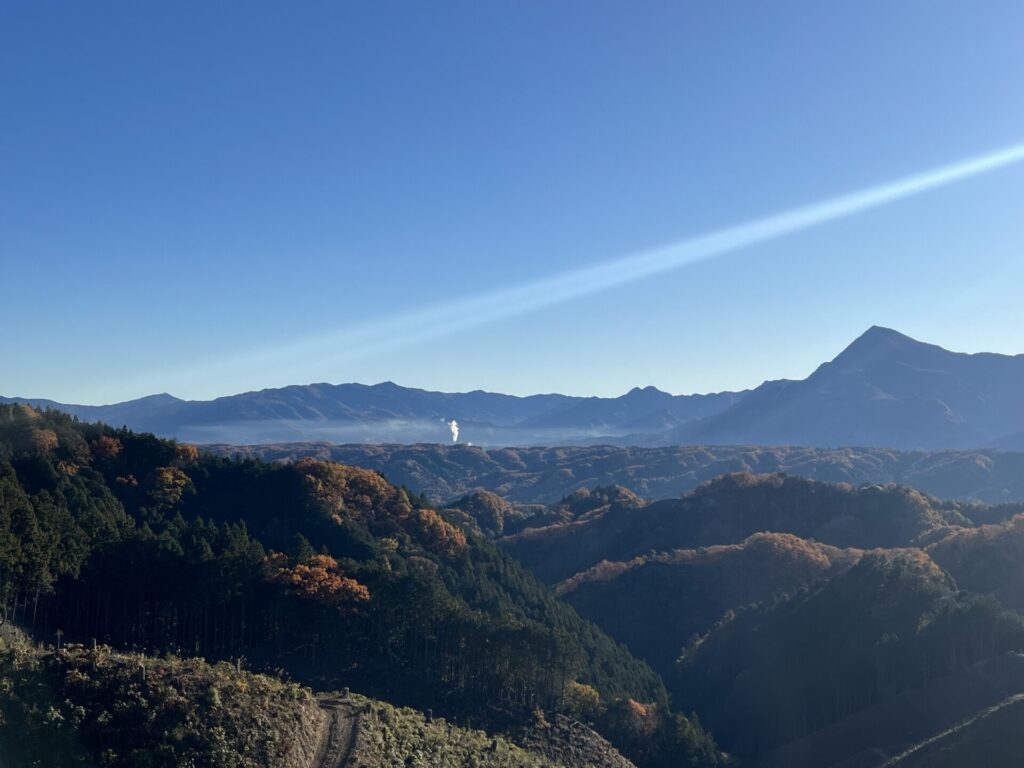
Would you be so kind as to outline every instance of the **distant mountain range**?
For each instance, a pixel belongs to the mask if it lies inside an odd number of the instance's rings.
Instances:
[[[393,383],[291,386],[201,401],[184,401],[165,393],[107,406],[78,406],[30,398],[1,399],[55,407],[83,418],[201,443],[256,443],[314,441],[341,443],[386,443],[449,442],[448,420],[459,421],[462,441],[492,446],[609,444],[647,446],[686,444],[798,445],[816,447],[861,446],[922,450],[981,448],[1024,450],[1024,355],[961,354],[923,343],[889,329],[874,326],[804,380],[768,381],[751,391],[675,396],[652,387],[636,388],[617,398],[581,397],[547,394],[520,397],[486,392],[444,393],[402,387]]]
[[[386,382],[374,385],[324,383],[265,390],[204,401],[185,401],[164,393],[107,406],[72,405],[41,399],[0,397],[0,402],[18,402],[67,411],[82,419],[147,431],[192,442],[245,444],[296,441],[325,441],[339,443],[434,443],[451,441],[450,420],[459,422],[463,442],[488,445],[531,445],[606,442],[632,434],[654,435],[720,412],[741,400],[744,393],[675,396],[651,387],[634,389],[618,398],[580,397],[552,394],[523,397],[479,391],[464,393],[431,392]]]

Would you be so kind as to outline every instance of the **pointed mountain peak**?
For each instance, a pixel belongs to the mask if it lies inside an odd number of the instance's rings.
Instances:
[[[871,354],[881,354],[915,347],[928,346],[893,329],[875,325],[871,327],[858,337],[843,350],[839,357],[848,357],[852,355]]]
[[[910,337],[893,329],[877,325],[873,325],[852,343],[854,344],[863,343],[871,343],[875,344],[880,343],[920,343]]]
[[[828,371],[834,373],[840,370],[863,370],[869,367],[899,363],[904,365],[942,367],[945,359],[954,354],[938,346],[916,340],[895,330],[879,326],[872,326],[850,344],[830,362],[824,364],[811,376]]]

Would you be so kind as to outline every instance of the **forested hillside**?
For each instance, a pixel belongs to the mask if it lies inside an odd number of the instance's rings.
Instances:
[[[720,477],[677,499],[662,500],[639,508],[627,503],[612,503],[598,514],[528,530],[503,538],[500,545],[547,582],[561,581],[604,560],[623,561],[649,552],[740,542],[752,534],[764,531],[789,533],[839,547],[897,547],[926,543],[929,538],[954,526],[971,526],[971,516],[984,509],[970,504],[936,500],[910,488],[898,486],[869,486],[856,488],[845,484],[831,484],[778,474],[763,476],[739,473]],[[999,510],[1008,517],[1021,507],[1008,505]]]
[[[644,505],[622,488],[574,494],[533,517],[543,527],[529,528],[520,520],[497,542],[548,580],[560,579],[556,592],[664,675],[676,706],[694,710],[729,750],[748,764],[813,768],[853,765],[878,768],[908,749],[938,755],[940,740],[970,764],[971,756],[999,755],[1003,766],[1014,749],[1007,730],[1011,721],[1023,726],[1015,698],[1024,694],[1024,677],[1015,673],[1001,686],[986,685],[987,677],[1024,649],[1023,587],[1024,521],[1019,505],[990,506],[938,500],[907,487],[834,485],[779,475],[725,475],[678,499]],[[970,730],[955,739],[941,734],[968,721]],[[481,514],[478,504],[455,504],[465,514]],[[983,750],[981,734],[1001,740]]]
[[[737,544],[716,545],[700,549],[683,549],[640,556],[625,562],[602,562],[559,584],[556,591],[560,596],[668,677],[684,645],[697,635],[706,632],[730,609],[782,598],[808,585],[818,584],[852,565],[864,554],[860,549],[842,549],[807,541],[790,534],[758,533]]]
[[[191,446],[97,425],[83,425],[58,412],[41,413],[25,406],[0,407],[0,602],[7,617],[46,637],[56,637],[217,659],[246,656],[256,668],[283,668],[298,678],[336,687],[342,684],[424,708],[498,722],[537,710],[562,710],[568,690],[594,690],[593,720],[642,765],[667,765],[671,754],[692,754],[698,764],[713,764],[721,758],[701,730],[671,712],[660,677],[570,608],[483,537],[465,533],[404,488],[395,488],[374,472],[313,460],[277,465],[202,456]],[[632,725],[616,713],[635,704],[644,715]],[[635,740],[631,726],[659,736]]]
[[[675,690],[680,700],[698,709],[702,718],[731,749],[748,756],[762,754],[899,693],[923,685],[997,655],[1024,647],[1024,619],[991,599],[958,593],[955,583],[922,552],[872,553],[818,590],[798,594],[778,604],[728,614],[719,625],[684,651]]]
[[[1002,603],[1015,610],[1024,612],[1024,515],[1018,515],[1008,520],[972,528],[959,529],[928,547],[929,556],[953,576],[960,587],[973,592],[990,593],[997,597]]]
[[[304,764],[306,753],[359,756],[369,764],[487,763],[496,754],[523,765],[665,768],[729,763],[703,725],[743,764],[818,768],[854,759],[873,768],[916,744],[934,753],[931,738],[962,721],[974,723],[955,740],[955,749],[980,754],[979,733],[1004,737],[1024,682],[985,687],[986,674],[1024,647],[1023,516],[1019,505],[943,501],[903,486],[831,484],[782,475],[726,474],[679,498],[650,503],[616,485],[576,491],[549,506],[515,504],[492,493],[475,492],[442,509],[375,472],[311,458],[278,464],[205,455],[194,447],[19,406],[0,406],[0,613],[52,648],[7,654],[0,745],[38,744],[85,764],[169,766],[189,755],[196,765]],[[905,735],[884,744],[873,737],[901,700],[913,709]],[[319,700],[281,680],[281,674],[322,692],[348,687],[377,702],[349,694]],[[118,718],[117,701],[145,701],[143,720]],[[243,715],[258,706],[269,718],[256,733]],[[111,728],[127,752],[103,741]],[[247,678],[246,668],[271,674]]]

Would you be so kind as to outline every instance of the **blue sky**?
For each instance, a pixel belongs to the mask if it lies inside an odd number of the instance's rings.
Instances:
[[[5,328],[0,393],[99,404],[164,390],[195,399],[290,383],[386,380],[434,389],[614,395],[647,383],[677,393],[749,387],[769,378],[804,376],[873,323],[963,351],[1024,352],[1024,163],[1011,166],[822,226],[607,290],[485,323],[465,322],[449,333],[411,333],[393,317],[429,318],[432,306],[474,306],[473,299],[1024,142],[1024,5],[1019,2],[788,2],[565,2],[51,3],[25,0],[0,4],[0,322]],[[370,329],[370,343],[354,344],[350,329]]]

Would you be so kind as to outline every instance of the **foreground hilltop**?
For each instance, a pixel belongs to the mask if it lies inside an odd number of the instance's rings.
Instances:
[[[5,728],[17,731],[18,738],[3,740],[4,764],[62,766],[233,766],[237,768],[342,768],[349,766],[478,766],[482,768],[635,768],[609,744],[587,726],[558,716],[553,724],[530,722],[516,735],[529,749],[505,738],[345,691],[315,695],[307,688],[266,675],[250,673],[229,662],[212,665],[200,659],[162,658],[119,652],[105,646],[38,647],[20,632],[7,629],[0,638],[0,673],[10,684],[0,690],[0,703],[6,719]]]
[[[283,466],[205,456],[191,446],[128,431],[80,423],[58,412],[42,413],[26,406],[1,406],[0,413],[0,602],[7,617],[43,637],[85,642],[216,660],[245,657],[255,669],[286,671],[290,677],[331,690],[346,685],[359,692],[514,735],[536,715],[583,714],[640,768],[662,766],[671,754],[689,754],[697,765],[716,765],[725,760],[699,726],[671,710],[662,680],[652,669],[556,598],[551,591],[483,537],[461,530],[414,493],[392,485],[375,472],[311,459]],[[17,737],[13,729],[0,729],[0,741]]]

